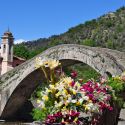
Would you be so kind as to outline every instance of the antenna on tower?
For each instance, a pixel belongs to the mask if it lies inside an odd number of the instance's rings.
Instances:
[[[8,25],[8,30],[6,31],[10,32],[10,29]]]

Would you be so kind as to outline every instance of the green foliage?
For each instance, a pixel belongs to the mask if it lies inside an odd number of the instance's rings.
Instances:
[[[85,82],[89,80],[87,79],[95,78],[93,79],[98,79],[100,75],[100,74],[95,71],[94,69],[89,66],[85,64],[76,64],[72,66],[70,66],[64,70],[68,76],[69,76],[72,70],[73,70],[77,71],[78,75],[77,79],[83,78],[84,83]]]
[[[123,107],[124,101],[122,97],[121,98],[121,94],[125,89],[125,85],[119,78],[113,79],[115,78],[109,78],[108,83],[108,85],[110,85],[114,91],[114,94],[112,95],[114,100],[119,107]]]
[[[14,55],[15,55],[19,57],[23,57],[22,58],[28,59],[32,58],[40,53],[46,49],[48,47],[42,47],[35,50],[30,50],[23,44],[18,44],[20,45],[15,45],[14,48]]]
[[[111,49],[113,49],[113,42],[110,40],[108,40],[107,43],[107,47]]]
[[[78,26],[70,28],[68,31],[68,33],[72,33],[72,35],[77,32],[78,32],[83,28],[83,24],[79,24]]]
[[[60,40],[57,40],[55,39],[51,41],[48,46],[51,47],[62,44],[64,43]]]
[[[87,26],[91,26],[95,27],[98,23],[97,23],[96,19],[94,19],[90,21],[86,21],[84,25]]]
[[[29,53],[29,59],[34,57],[35,56],[39,54],[48,48],[46,47],[43,47],[39,48],[35,50],[31,50]]]
[[[125,6],[122,7],[115,12],[118,12],[119,13],[125,10]]]
[[[123,31],[124,30],[124,26],[120,25],[118,25],[116,29],[117,33],[119,33]]]
[[[124,105],[124,101],[122,97],[118,97],[117,95],[116,99],[116,103],[118,107],[122,108]]]
[[[45,119],[47,115],[47,110],[46,109],[42,109],[42,112],[41,109],[35,108],[34,108],[32,113],[33,119],[37,120],[41,120],[41,121]]]
[[[109,28],[114,26],[114,22],[111,20],[107,20],[105,23],[105,25]]]
[[[125,87],[121,80],[117,79],[109,78],[108,83],[113,89],[114,91],[115,89],[116,94],[118,94],[124,90],[125,88]]]
[[[48,114],[50,114],[54,113],[53,107],[54,103],[54,99],[53,96],[52,98],[50,94],[48,98],[50,99],[46,102],[45,101],[46,108],[42,108],[41,110],[41,108],[37,108],[33,109],[32,113],[33,119],[38,120],[42,120],[40,121],[45,120],[45,118],[46,118]],[[45,85],[44,87],[42,86],[43,87],[39,86],[37,89],[37,91],[36,89],[31,98],[33,101],[34,98],[41,99],[41,91],[45,89]],[[35,95],[37,96],[34,96]]]
[[[91,39],[86,39],[82,41],[81,42],[80,44],[93,47],[95,46],[95,41]]]
[[[22,44],[20,45],[18,45],[14,46],[14,54],[17,56],[27,59],[29,58],[29,50]]]

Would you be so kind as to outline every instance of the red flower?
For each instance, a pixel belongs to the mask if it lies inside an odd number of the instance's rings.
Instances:
[[[71,109],[70,116],[72,116],[75,117],[73,116],[78,117],[80,113],[72,110]]]
[[[75,84],[75,82],[73,80],[70,85],[73,87]]]
[[[93,100],[94,97],[93,94],[88,94],[90,100]]]
[[[107,108],[111,111],[114,109],[111,107]]]
[[[71,77],[74,78],[78,77],[77,76],[77,72],[76,71],[72,71],[71,73]]]

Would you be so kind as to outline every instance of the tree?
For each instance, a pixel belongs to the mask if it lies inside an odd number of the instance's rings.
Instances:
[[[26,47],[22,44],[14,46],[14,55],[25,58],[26,59],[28,59],[30,54],[30,53]]]

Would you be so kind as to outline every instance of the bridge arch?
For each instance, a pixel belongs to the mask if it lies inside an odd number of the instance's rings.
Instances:
[[[125,69],[125,53],[120,52],[104,48],[90,47],[80,45],[68,44],[64,44],[66,45],[61,45],[50,48],[33,58],[29,60],[2,76],[1,75],[0,82],[0,104],[0,113],[2,118],[8,118],[17,110],[12,110],[12,112],[9,112],[9,110],[13,105],[14,100],[19,100],[19,104],[18,101],[14,106],[15,109],[20,107],[26,100],[30,96],[32,92],[36,87],[35,81],[34,80],[34,85],[32,79],[34,75],[36,79],[36,81],[38,77],[38,82],[43,82],[39,78],[41,73],[40,73],[39,69],[35,70],[35,58],[37,57],[41,57],[42,59],[49,58],[61,60],[70,60],[79,61],[84,63],[87,64],[98,72],[102,75],[103,75],[108,72],[112,75],[118,75],[124,71]],[[32,84],[26,82],[29,78],[29,81],[32,81]],[[19,98],[20,96],[17,95],[22,94],[23,99]]]

